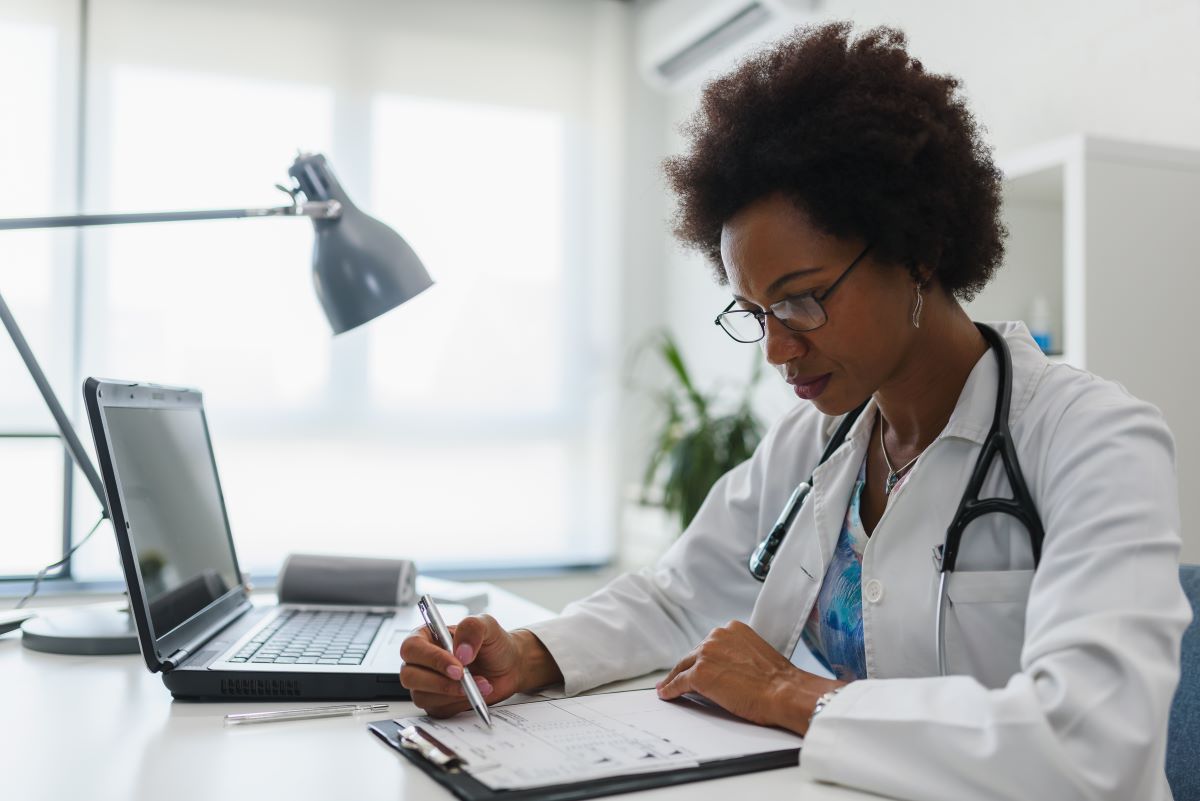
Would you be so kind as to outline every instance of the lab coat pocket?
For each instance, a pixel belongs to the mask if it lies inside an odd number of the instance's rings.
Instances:
[[[989,688],[1003,687],[1012,675],[1020,671],[1020,656],[1023,644],[1026,607],[1034,570],[1010,570],[1005,571],[987,571],[953,572],[946,583],[949,602],[946,632],[947,669],[950,674],[972,675]]]

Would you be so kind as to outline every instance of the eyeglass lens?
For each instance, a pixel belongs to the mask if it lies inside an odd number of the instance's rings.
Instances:
[[[789,298],[772,305],[770,311],[785,327],[798,332],[803,332],[813,330],[825,322],[826,316],[819,302],[810,295]],[[762,339],[765,334],[765,312],[760,312],[734,309],[722,314],[719,319],[722,327],[733,338],[742,342],[754,342]]]

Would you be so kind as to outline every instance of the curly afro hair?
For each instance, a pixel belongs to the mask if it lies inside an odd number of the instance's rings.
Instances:
[[[663,163],[667,178],[678,199],[674,233],[683,243],[704,253],[714,266],[719,283],[728,282],[719,252],[723,223],[755,201],[778,192],[791,200],[821,229],[834,236],[870,241],[878,258],[905,266],[917,277],[919,266],[931,270],[943,287],[960,299],[971,300],[988,282],[1002,258],[1006,231],[1000,219],[1001,175],[981,137],[982,130],[957,93],[960,83],[955,77],[930,73],[906,52],[907,37],[899,30],[878,26],[852,40],[850,23],[840,22],[799,29],[704,88],[700,107],[682,129],[690,141],[690,150]]]

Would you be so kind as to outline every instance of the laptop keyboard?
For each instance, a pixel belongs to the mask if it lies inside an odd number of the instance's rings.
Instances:
[[[239,650],[229,661],[239,663],[350,665],[360,665],[382,624],[392,615],[356,611],[298,610],[281,610],[278,615]]]

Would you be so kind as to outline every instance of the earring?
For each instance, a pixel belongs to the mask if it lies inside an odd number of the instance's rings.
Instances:
[[[915,284],[915,291],[916,297],[912,317],[912,323],[914,328],[920,328],[920,317],[923,306],[923,300],[922,291],[923,283]]]

